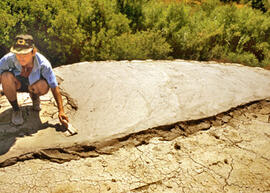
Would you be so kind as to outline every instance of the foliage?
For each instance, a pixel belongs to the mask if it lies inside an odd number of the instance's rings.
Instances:
[[[125,33],[120,36],[115,38],[112,42],[111,55],[111,59],[120,60],[126,59],[131,60],[135,58],[138,59],[165,59],[167,58],[163,56],[167,56],[170,51],[171,51],[170,46],[166,41],[166,39],[162,37],[161,33],[158,30],[157,32],[151,31],[140,31],[142,32],[138,32],[135,34]]]
[[[265,14],[261,12],[248,7],[239,8],[233,5],[225,5],[216,0],[209,0],[197,6],[191,6],[177,2],[169,4],[161,3],[153,3],[149,6],[145,6],[145,28],[150,28],[162,31],[166,38],[166,40],[171,46],[173,50],[172,55],[175,58],[180,58],[198,60],[217,60],[243,63],[248,65],[257,66],[264,66],[269,64],[270,36],[270,21]]]
[[[2,45],[11,45],[12,41],[16,34],[23,33],[27,33],[32,34],[36,42],[37,47],[49,58],[52,63],[56,65],[77,62],[84,59],[93,60],[99,60],[104,59],[102,55],[107,46],[107,42],[113,37],[125,32],[129,32],[129,20],[123,15],[117,12],[116,2],[108,0],[101,1],[97,0],[84,1],[78,0],[46,0],[42,1],[36,0],[4,0],[2,2],[3,8],[0,13],[6,19],[0,23],[4,26],[9,26],[9,28],[0,28],[5,31],[1,34]],[[6,46],[4,51],[8,50]]]
[[[52,61],[57,64],[61,64],[61,62],[66,61],[71,53],[76,47],[80,47],[80,43],[82,40],[82,35],[80,30],[77,26],[76,19],[78,13],[75,12],[76,6],[75,1],[62,1],[46,0],[42,1],[34,0],[3,0],[6,6],[3,13],[6,17],[10,17],[14,20],[13,24],[10,29],[5,29],[5,33],[9,35],[10,39],[8,39],[9,47],[13,41],[11,41],[17,34],[24,33],[28,33],[32,35],[36,41],[36,46]]]
[[[133,31],[140,30],[142,26],[143,18],[142,8],[144,4],[148,2],[150,0],[131,0],[133,1],[127,0],[117,0],[117,6],[121,14],[128,16],[127,17],[131,22],[130,24],[131,28]]]
[[[83,1],[84,4],[80,7],[84,9],[82,10],[80,9],[81,13],[80,22],[80,28],[83,29],[84,33],[86,37],[82,45],[81,51],[82,57],[81,55],[81,60],[105,60],[110,59],[110,53],[111,45],[110,45],[113,38],[118,36],[124,33],[130,32],[130,26],[129,28],[130,20],[126,16],[122,14],[117,11],[117,6],[116,2],[108,0],[101,1],[99,0],[92,0],[90,1]]]
[[[196,1],[188,0],[184,2],[179,0],[140,0],[136,1],[122,0],[8,0],[1,0],[0,5],[0,57],[8,52],[14,37],[20,33],[27,33],[32,34],[40,51],[55,65],[59,65],[88,60],[100,60],[145,59],[149,58],[156,59],[177,58],[199,60],[215,60],[242,63],[253,66],[265,66],[270,64],[270,6],[268,0],[262,0],[266,13],[252,8],[252,0],[237,0],[232,3],[228,0],[212,0]]]

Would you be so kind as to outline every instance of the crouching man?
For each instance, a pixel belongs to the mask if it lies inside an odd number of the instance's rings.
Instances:
[[[28,92],[32,100],[33,104],[33,110],[38,111],[40,110],[40,101],[39,96],[46,94],[50,88],[57,103],[59,112],[58,116],[61,123],[65,125],[65,120],[68,121],[68,118],[64,112],[62,97],[59,90],[58,84],[50,63],[42,54],[38,53],[34,43],[33,37],[31,35],[24,34],[16,36],[13,46],[10,48],[10,53],[7,54],[0,59],[0,83],[2,83],[3,92],[11,105],[13,110],[11,118],[11,122],[15,125],[22,125],[24,121],[22,114],[17,101],[17,92]]]

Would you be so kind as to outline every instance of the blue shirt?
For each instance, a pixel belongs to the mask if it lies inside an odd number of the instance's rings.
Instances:
[[[30,86],[31,85],[37,81],[40,80],[41,76],[46,79],[50,88],[54,88],[59,85],[58,84],[54,73],[52,69],[52,67],[49,61],[41,54],[37,52],[34,58],[34,65],[32,70],[28,78],[29,82]],[[10,52],[1,58],[0,63],[0,74],[1,74],[5,71],[12,71],[15,75],[16,76],[20,75],[22,68],[20,64],[16,58],[15,54]]]

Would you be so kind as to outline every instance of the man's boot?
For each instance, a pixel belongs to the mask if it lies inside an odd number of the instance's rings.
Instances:
[[[14,109],[12,113],[11,122],[15,125],[22,125],[24,121],[23,119],[22,112],[21,110],[14,111]]]

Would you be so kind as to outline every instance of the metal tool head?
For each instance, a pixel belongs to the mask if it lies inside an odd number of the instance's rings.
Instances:
[[[72,126],[72,124],[66,121],[64,122],[68,125],[66,127],[67,131],[65,132],[66,136],[70,136],[74,135],[78,133],[78,130]]]

